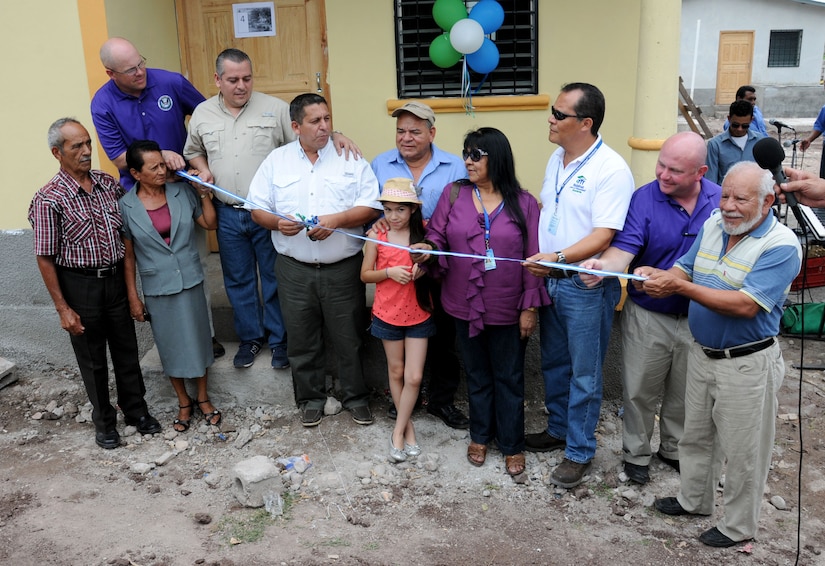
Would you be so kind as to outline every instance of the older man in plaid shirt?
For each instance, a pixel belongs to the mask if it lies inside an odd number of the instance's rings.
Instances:
[[[107,342],[113,365],[118,397],[118,405],[124,414],[126,424],[134,425],[142,435],[161,432],[161,426],[149,413],[144,397],[145,388],[138,358],[138,349],[134,325],[129,312],[123,269],[124,246],[118,233],[122,223],[117,201],[125,193],[114,179],[104,172],[91,170],[91,140],[88,132],[77,120],[62,117],[50,126],[48,136],[50,150],[60,164],[60,171],[33,197],[28,216],[34,232],[34,250],[42,277],[59,315],[62,328],[68,331],[88,396],[93,406],[92,418],[96,429],[96,443],[106,450],[120,446],[120,438],[116,428],[116,409],[110,404],[106,350]]]

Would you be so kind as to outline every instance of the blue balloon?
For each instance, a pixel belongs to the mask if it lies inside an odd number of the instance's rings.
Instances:
[[[500,4],[494,0],[482,0],[473,7],[469,14],[469,18],[475,20],[481,25],[485,35],[493,34],[502,24],[505,16],[504,11]]]
[[[482,74],[486,74],[491,72],[497,67],[500,58],[499,51],[494,42],[485,37],[481,47],[475,52],[465,55],[468,66],[475,71]]]

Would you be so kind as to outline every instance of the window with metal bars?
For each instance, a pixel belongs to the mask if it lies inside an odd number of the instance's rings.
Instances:
[[[435,0],[395,0],[396,45],[398,98],[461,97],[462,69],[461,61],[449,69],[438,68],[429,58],[429,45],[435,38],[443,33],[433,18],[432,11]],[[500,52],[500,63],[487,77],[470,70],[470,83],[473,96],[492,96],[538,94],[538,39],[537,18],[538,0],[499,0],[505,15],[503,25],[491,37]],[[465,1],[468,12],[477,2]]]
[[[770,35],[768,58],[768,67],[799,67],[801,47],[802,30],[771,30]]]

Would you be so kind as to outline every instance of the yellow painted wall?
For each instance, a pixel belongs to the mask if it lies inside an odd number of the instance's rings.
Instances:
[[[46,138],[49,125],[56,119],[65,116],[72,116],[90,126],[89,99],[77,5],[67,0],[39,0],[35,2],[4,2],[0,19],[0,50],[9,56],[5,73],[6,85],[0,110],[0,121],[4,128],[4,135],[0,136],[0,169],[4,173],[0,188],[0,229],[30,228],[26,219],[29,204],[33,194],[58,171],[58,163],[48,149]]]
[[[173,0],[39,0],[35,2],[5,2],[0,23],[0,45],[8,53],[20,54],[19,66],[30,71],[20,91],[6,90],[14,101],[0,105],[3,121],[14,135],[1,137],[0,154],[6,177],[0,187],[6,205],[0,209],[0,229],[27,228],[26,209],[33,193],[57,171],[57,163],[46,148],[45,135],[48,125],[59,116],[74,115],[93,132],[88,106],[92,93],[104,79],[96,52],[106,35],[121,35],[133,41],[152,65],[179,71],[180,65]],[[642,9],[661,0],[579,0],[573,12],[589,16],[561,21],[551,4],[539,3],[539,91],[554,100],[564,82],[590,81],[605,91],[608,112],[602,130],[606,142],[631,162],[628,137],[658,135],[669,128],[646,124],[645,131],[633,132],[635,116],[641,109],[637,104]],[[387,0],[326,0],[330,84],[334,124],[357,141],[369,159],[394,145],[394,120],[387,114],[387,101],[396,98],[393,3]],[[519,178],[525,187],[538,194],[548,156],[556,147],[547,140],[549,110],[478,112],[473,117],[460,113],[440,113],[436,120],[438,146],[458,154],[464,133],[480,126],[494,126],[505,132],[513,145]],[[670,42],[640,48],[679,51],[678,35]],[[660,110],[662,121],[674,124],[674,112]],[[634,172],[639,179],[652,178],[652,172]],[[661,78],[677,84],[676,66],[672,75]],[[22,24],[37,20],[35,27]],[[84,49],[81,27],[87,44]],[[102,166],[96,157],[94,167]]]
[[[559,22],[559,11],[542,1],[539,6],[539,92],[550,96],[551,103],[564,83],[578,81],[591,82],[604,91],[607,102],[607,114],[602,130],[606,142],[630,161],[631,152],[625,141],[632,133],[636,82],[641,0],[582,0],[575,5],[575,13],[592,15],[578,22]],[[329,46],[329,77],[335,126],[357,141],[369,158],[394,146],[394,121],[387,113],[387,100],[397,98],[393,13],[393,3],[383,0],[360,0],[358,10],[353,10],[350,2],[327,0],[326,5]],[[455,154],[461,151],[464,133],[476,127],[489,126],[500,128],[508,137],[514,150],[518,176],[523,186],[538,196],[547,160],[556,146],[547,141],[549,109],[532,111],[478,112],[473,116],[460,113],[439,113],[436,120],[436,145]],[[678,51],[678,37],[673,48]]]
[[[105,0],[106,19],[110,37],[118,36],[126,38],[134,43],[143,56],[147,58],[147,65],[177,72],[181,70],[174,0]]]

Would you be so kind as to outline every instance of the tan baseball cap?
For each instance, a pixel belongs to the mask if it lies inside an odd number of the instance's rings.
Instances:
[[[402,106],[394,110],[391,115],[392,117],[396,117],[403,112],[408,112],[423,120],[427,121],[430,127],[434,126],[435,118],[435,114],[431,107],[419,101],[412,101],[406,103]]]
[[[384,183],[382,192],[378,200],[381,202],[407,203],[422,204],[422,202],[418,196],[413,180],[408,178],[391,178]]]

